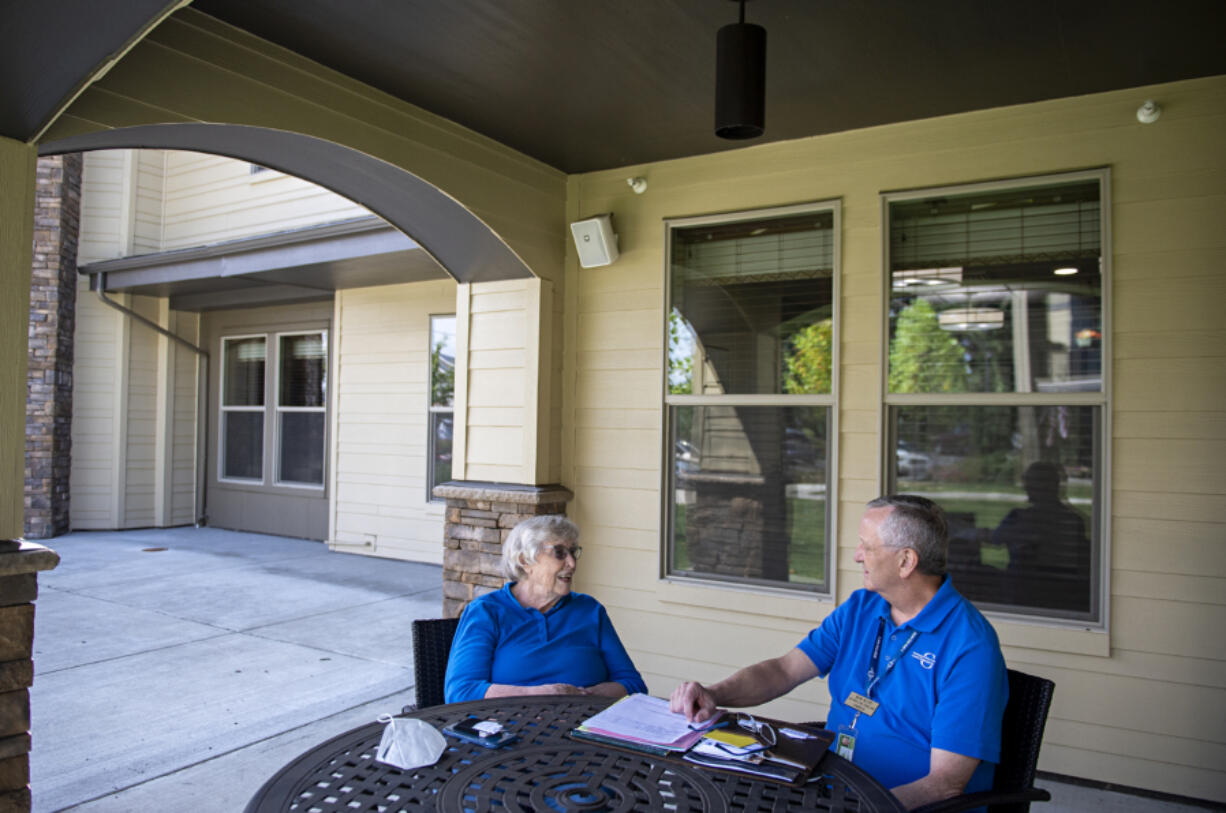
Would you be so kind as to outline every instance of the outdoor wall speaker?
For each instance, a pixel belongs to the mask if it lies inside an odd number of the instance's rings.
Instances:
[[[617,235],[614,233],[611,220],[611,214],[603,214],[591,218],[570,223],[581,267],[586,268],[606,266],[615,262],[619,255]]]

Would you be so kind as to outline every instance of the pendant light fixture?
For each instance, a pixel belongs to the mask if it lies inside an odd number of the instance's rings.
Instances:
[[[733,0],[741,5],[739,22],[720,27],[717,38],[717,57],[715,135],[727,139],[747,139],[762,135],[764,131],[764,106],[766,50],[766,32],[763,27],[745,22],[745,0]]]

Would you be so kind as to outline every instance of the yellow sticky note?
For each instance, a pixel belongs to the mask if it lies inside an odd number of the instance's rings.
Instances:
[[[740,748],[755,744],[757,741],[753,736],[720,729],[716,729],[705,734],[705,738],[719,741],[732,746]]]

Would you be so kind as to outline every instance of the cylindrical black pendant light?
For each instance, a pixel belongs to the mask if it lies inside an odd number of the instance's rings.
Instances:
[[[760,136],[764,131],[766,32],[763,27],[744,22],[744,0],[740,0],[740,22],[720,27],[717,38],[717,59],[715,132],[718,137],[729,139],[745,139]]]

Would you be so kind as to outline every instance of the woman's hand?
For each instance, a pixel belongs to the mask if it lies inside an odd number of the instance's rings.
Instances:
[[[585,695],[590,693],[587,689],[569,684],[561,683],[554,683],[552,684],[545,684],[531,688],[532,693],[536,694],[551,695]]]

